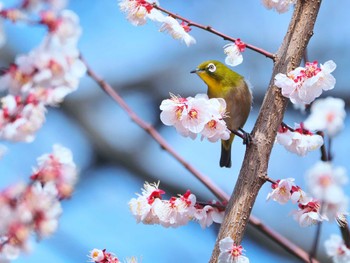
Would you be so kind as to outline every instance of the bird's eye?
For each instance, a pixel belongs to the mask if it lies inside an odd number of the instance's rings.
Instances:
[[[208,70],[213,73],[214,72],[216,71],[216,66],[212,63],[210,63],[207,67]]]

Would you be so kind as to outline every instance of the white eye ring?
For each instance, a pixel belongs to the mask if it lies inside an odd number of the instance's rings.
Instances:
[[[216,71],[216,67],[213,63],[209,63],[211,64],[208,64],[207,68],[211,73],[212,71],[212,73]]]

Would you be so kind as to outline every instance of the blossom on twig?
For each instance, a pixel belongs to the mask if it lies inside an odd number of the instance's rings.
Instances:
[[[240,245],[235,245],[235,243],[232,239],[231,237],[227,237],[221,240],[220,239],[219,245],[220,253],[218,259],[218,263],[249,263],[249,259],[243,255],[244,248]]]
[[[291,71],[286,74],[279,73],[275,76],[274,80],[274,84],[281,89],[282,95],[290,99],[293,104],[309,104],[322,94],[323,91],[330,90],[334,88],[336,81],[331,73],[335,70],[336,64],[331,60],[322,64],[318,68],[318,62],[307,62],[305,67],[299,67]]]

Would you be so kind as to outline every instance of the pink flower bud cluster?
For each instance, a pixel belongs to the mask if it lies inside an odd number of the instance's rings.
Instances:
[[[267,195],[267,201],[271,199],[281,204],[285,204],[290,200],[294,203],[298,203],[298,210],[293,212],[294,219],[298,222],[300,226],[304,227],[312,225],[324,220],[328,220],[328,218],[320,213],[320,205],[319,201],[309,196],[298,186],[294,182],[294,178],[289,178],[287,179],[277,180],[276,183],[272,184],[272,192]]]
[[[56,176],[52,176],[49,181],[50,174],[44,175],[42,171],[41,178],[37,178],[36,174],[32,177],[32,181],[28,184],[22,183],[18,183],[7,188],[0,192],[0,258],[6,260],[12,260],[18,257],[21,252],[28,249],[29,240],[33,232],[39,239],[45,238],[53,234],[56,230],[58,226],[58,220],[62,212],[60,200],[69,196],[64,196],[59,188],[62,180],[59,177],[65,178],[66,181],[73,182],[76,178],[76,170],[69,150],[59,145],[54,145],[54,153],[39,157],[38,161],[40,169],[48,173],[54,170]],[[47,158],[56,159],[55,168],[52,167],[53,163],[49,163],[45,161]],[[74,167],[74,171],[70,169],[66,167]],[[45,176],[47,180],[41,180]],[[71,190],[74,185],[70,185]],[[74,177],[70,180],[68,177]]]
[[[160,24],[160,31],[169,33],[174,39],[178,39],[184,42],[188,46],[196,43],[195,39],[190,35],[188,33],[191,29],[189,25],[183,21],[180,22],[176,19],[170,16],[166,16],[160,11],[154,8],[153,3],[158,5],[158,1],[140,0],[120,0],[119,6],[122,12],[126,14],[128,20],[132,25],[138,26],[146,24],[147,19],[156,22]]]
[[[0,139],[15,141],[24,141],[29,142],[33,140],[36,132],[42,125],[45,120],[46,106],[55,106],[64,100],[66,95],[77,89],[79,84],[80,78],[86,73],[86,68],[83,62],[79,58],[79,52],[77,48],[77,42],[81,33],[78,16],[69,10],[64,10],[58,13],[48,10],[40,13],[40,24],[47,26],[48,30],[48,34],[40,46],[34,49],[28,54],[17,56],[14,63],[0,76],[0,90],[9,94],[1,99],[0,110]],[[23,6],[31,4],[26,2]]]
[[[201,134],[201,139],[207,138],[210,142],[215,142],[220,139],[225,140],[229,139],[230,133],[223,118],[225,117],[226,103],[224,99],[220,98],[215,98],[209,99],[206,94],[197,94],[194,98],[192,97],[183,98],[172,95],[170,99],[163,100],[160,106],[161,112],[160,117],[161,121],[166,125],[175,127],[178,133],[179,133],[183,136],[195,139],[197,134]]]
[[[249,263],[249,259],[243,255],[244,248],[240,245],[236,245],[234,241],[233,241],[231,237],[227,237],[221,240],[220,239],[219,245],[220,253],[218,259],[218,263]]]
[[[284,146],[287,150],[300,156],[305,156],[308,152],[313,151],[319,149],[323,145],[324,141],[322,136],[315,134],[308,130],[304,128],[303,122],[300,124],[296,124],[293,130],[290,130],[289,128],[282,125],[279,128],[276,138],[276,142]]]
[[[317,61],[313,62],[307,62],[305,67],[299,67],[291,71],[286,74],[279,73],[275,76],[275,80],[274,84],[279,88],[281,88],[282,95],[290,99],[293,104],[309,104],[322,94],[322,92],[333,89],[335,85],[336,80],[331,73],[335,70],[336,64],[331,60],[322,65],[322,63],[319,68]]]
[[[165,193],[164,191],[158,188],[159,184],[150,184],[146,182],[142,190],[142,194],[138,194],[138,198],[132,198],[129,203],[130,210],[138,223],[141,222],[145,224],[159,224],[165,227],[178,227],[187,224],[191,219],[199,222],[202,228],[210,226],[213,222],[218,223],[222,223],[224,212],[223,205],[217,202],[213,202],[209,204],[204,205],[196,202],[196,196],[188,190],[184,195],[180,195],[177,197],[172,197],[168,200],[163,200],[162,197]]]

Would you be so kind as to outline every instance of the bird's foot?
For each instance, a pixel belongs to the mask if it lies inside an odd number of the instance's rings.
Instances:
[[[237,129],[239,130],[232,130],[230,131],[239,137],[242,138],[243,142],[243,144],[248,146],[252,141],[252,138],[250,133],[248,133],[241,128]]]

